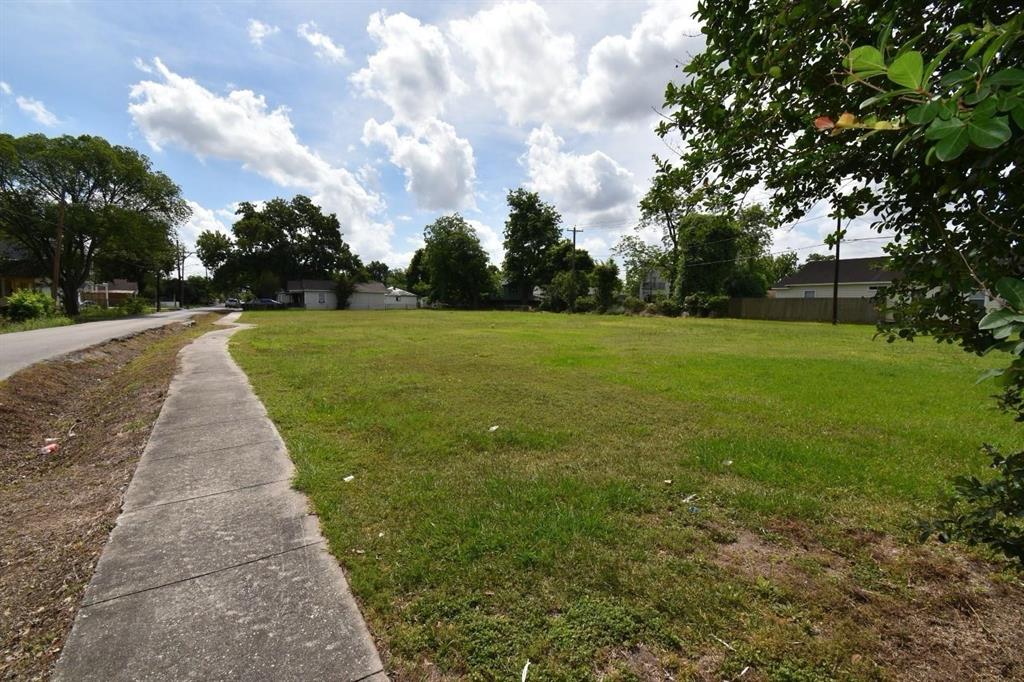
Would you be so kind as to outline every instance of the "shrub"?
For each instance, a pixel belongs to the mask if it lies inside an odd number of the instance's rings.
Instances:
[[[584,313],[594,311],[597,307],[597,302],[595,298],[591,296],[580,296],[575,301],[575,311],[577,312]]]
[[[49,294],[27,289],[23,289],[10,294],[7,298],[7,306],[6,315],[12,321],[17,322],[55,316],[57,311],[55,302]]]
[[[624,300],[622,305],[625,311],[630,314],[638,314],[644,310],[645,306],[644,302],[638,298],[633,296],[627,296]]]
[[[717,317],[724,316],[727,312],[729,300],[729,296],[710,294],[696,293],[688,295],[684,298],[683,307],[689,315],[697,317]]]
[[[921,523],[922,540],[935,533],[940,540],[959,539],[971,544],[984,544],[1019,562],[1024,563],[1024,451],[1004,456],[992,446],[986,445],[983,450],[992,458],[991,468],[996,472],[996,476],[984,482],[975,477],[960,477],[954,480],[954,488],[947,507],[947,516]]]
[[[657,314],[669,317],[677,317],[681,314],[682,310],[681,306],[673,300],[666,298],[662,298],[655,303],[656,313]]]
[[[147,308],[147,302],[143,298],[136,296],[131,296],[127,298],[118,306],[125,315],[137,315],[146,312]]]

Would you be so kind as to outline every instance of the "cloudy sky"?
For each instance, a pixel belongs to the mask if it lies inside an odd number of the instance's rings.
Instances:
[[[339,216],[346,238],[363,258],[402,267],[422,241],[422,228],[439,215],[458,210],[474,225],[495,262],[500,263],[506,191],[522,184],[536,190],[562,212],[567,226],[582,226],[581,243],[596,257],[606,257],[621,234],[633,230],[637,202],[654,170],[651,155],[671,153],[653,131],[666,82],[681,78],[678,66],[702,48],[692,2],[681,2],[329,3],[22,3],[0,2],[0,125],[7,133],[94,134],[141,149],[182,187],[194,216],[181,232],[189,240],[204,229],[229,230],[235,203],[305,193]],[[778,232],[775,249],[796,247],[803,256],[832,228],[830,222],[810,220]],[[844,256],[879,253],[881,241],[846,246]],[[871,236],[865,226],[855,227],[850,236]]]

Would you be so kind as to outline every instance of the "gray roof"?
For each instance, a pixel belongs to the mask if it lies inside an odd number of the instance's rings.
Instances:
[[[311,291],[334,291],[337,287],[336,283],[330,280],[307,280],[306,279],[289,281],[286,284],[286,289],[288,292]]]
[[[839,259],[839,283],[858,283],[873,282],[888,283],[900,277],[901,273],[887,268],[888,256],[847,259]],[[778,287],[833,283],[835,275],[835,260],[806,262],[797,272],[783,279],[774,286]]]
[[[354,292],[361,293],[388,294],[388,289],[382,282],[368,282],[366,283],[360,283],[355,285]]]
[[[394,296],[416,296],[414,293],[401,289],[397,287],[389,287],[387,293]]]

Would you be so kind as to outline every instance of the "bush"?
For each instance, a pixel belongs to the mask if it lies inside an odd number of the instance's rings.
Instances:
[[[625,311],[630,314],[638,314],[644,310],[645,306],[644,302],[638,298],[633,296],[627,296],[624,300],[622,305]]]
[[[148,306],[146,300],[137,296],[131,296],[126,299],[118,306],[125,315],[135,315],[142,314],[147,311]]]
[[[55,302],[49,294],[27,289],[23,289],[10,294],[7,298],[6,316],[14,322],[18,322],[56,316],[57,311]]]
[[[1024,563],[1024,451],[1004,456],[992,446],[985,445],[984,450],[992,459],[991,468],[996,471],[996,477],[984,482],[975,477],[960,477],[954,480],[954,488],[947,507],[948,516],[921,523],[922,540],[935,533],[940,540],[959,539],[971,544],[984,544],[1019,562]]]
[[[677,317],[681,314],[682,310],[681,306],[673,300],[666,298],[661,298],[655,304],[656,314],[657,314],[669,317]]]
[[[584,313],[594,311],[597,307],[597,302],[595,298],[591,296],[580,296],[575,301],[575,312]]]
[[[683,308],[689,315],[697,317],[719,317],[723,316],[727,313],[729,300],[729,296],[711,294],[695,293],[684,297]]]

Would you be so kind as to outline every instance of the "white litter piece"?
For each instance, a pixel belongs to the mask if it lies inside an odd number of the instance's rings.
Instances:
[[[385,535],[386,534],[382,531],[378,533],[378,537],[381,538],[383,538]]]
[[[530,660],[528,659],[522,671],[521,682],[526,682],[527,678],[528,671],[530,664]]]
[[[688,503],[693,501],[697,499],[698,495],[694,493],[689,495],[683,499],[683,503]]]
[[[351,482],[356,477],[353,475],[349,475],[343,478],[344,483],[345,482]]]
[[[499,425],[493,425],[489,428],[489,432],[494,432],[499,429]]]
[[[670,479],[666,479],[662,482],[665,484],[670,485],[672,482],[672,480]]]
[[[733,463],[733,461],[731,460],[725,460],[724,462],[723,460],[723,465],[727,466],[731,466]]]
[[[39,454],[44,455],[51,454],[59,450],[59,444],[52,442],[47,444],[40,448]]]

